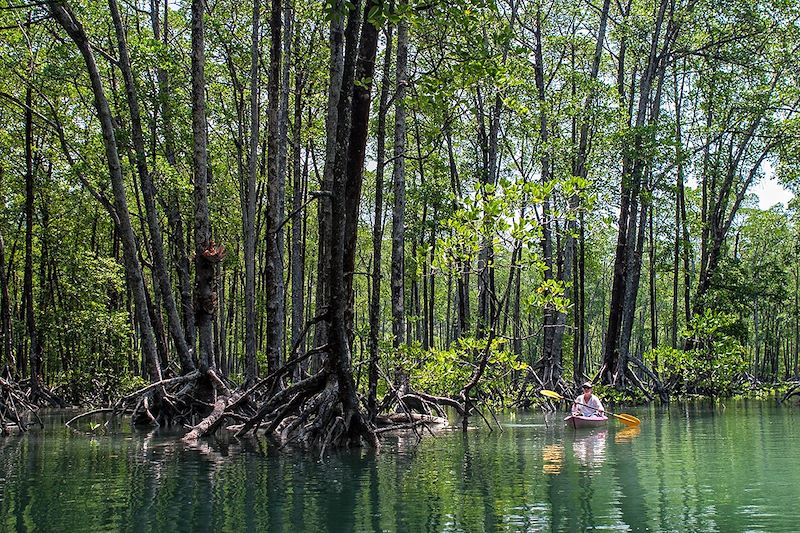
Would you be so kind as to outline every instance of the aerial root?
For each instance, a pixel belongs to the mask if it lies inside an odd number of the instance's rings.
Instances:
[[[236,431],[236,437],[243,437],[256,432],[263,422],[267,423],[264,433],[283,448],[290,445],[317,450],[323,455],[326,449],[356,446],[366,443],[375,449],[379,447],[374,427],[366,421],[361,412],[355,409],[348,410],[344,407],[338,382],[334,374],[324,368],[319,373],[297,383],[275,394],[271,399],[264,403],[258,413],[242,425],[229,426],[227,430]]]
[[[71,419],[66,425],[77,431],[76,422],[100,413],[110,413],[112,417],[128,413],[134,425],[147,425],[155,427],[173,425],[186,425],[192,428],[188,434],[189,440],[196,439],[216,429],[222,421],[216,410],[219,401],[223,400],[223,414],[227,415],[224,410],[232,403],[239,400],[241,393],[232,393],[231,386],[212,369],[205,372],[195,370],[184,375],[164,379],[147,385],[118,399],[111,407],[89,411]],[[249,402],[239,402],[237,413],[229,413],[238,420],[252,415],[253,409]]]
[[[10,434],[11,431],[16,430],[23,432],[27,431],[33,423],[27,419],[34,418],[37,424],[43,427],[43,425],[37,414],[38,407],[36,404],[36,398],[29,398],[19,383],[10,378],[4,377],[0,377],[0,433],[4,436]]]
[[[248,388],[236,388],[230,385],[212,369],[205,372],[195,370],[185,375],[167,378],[147,385],[121,398],[112,406],[87,412],[72,418],[67,425],[77,431],[81,431],[79,422],[101,414],[110,414],[112,418],[127,413],[134,423],[152,426],[183,425],[189,428],[182,441],[193,443],[223,427],[240,438],[256,434],[264,434],[282,448],[290,445],[318,451],[322,454],[331,449],[366,445],[379,450],[378,436],[389,432],[412,430],[420,437],[419,430],[431,432],[447,425],[444,408],[452,408],[463,414],[463,408],[456,399],[439,397],[416,391],[406,391],[401,396],[396,393],[390,402],[398,407],[397,413],[379,415],[373,423],[351,401],[345,401],[336,373],[327,367],[295,383],[284,385],[279,380],[292,365],[286,365]],[[303,359],[297,356],[295,363]]]
[[[793,384],[786,392],[781,398],[780,403],[786,402],[791,397],[796,395],[800,395],[800,382],[798,382]]]

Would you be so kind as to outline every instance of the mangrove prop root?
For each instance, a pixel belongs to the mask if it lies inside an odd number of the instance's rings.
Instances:
[[[401,395],[394,391],[394,402],[402,412],[379,415],[374,426],[360,409],[344,402],[337,375],[326,365],[317,373],[283,387],[272,386],[295,365],[307,357],[308,353],[289,361],[278,371],[247,388],[237,388],[228,382],[212,368],[205,372],[195,370],[184,375],[159,380],[121,398],[111,406],[91,410],[73,417],[66,424],[74,429],[78,422],[99,415],[109,414],[112,418],[129,414],[133,422],[152,426],[181,425],[188,429],[182,441],[192,444],[225,426],[239,438],[265,428],[264,433],[282,448],[291,444],[314,450],[322,455],[331,449],[365,445],[379,449],[378,435],[392,431],[412,431],[419,436],[419,429],[433,434],[432,428],[446,427],[447,422],[443,415],[443,407],[450,407],[461,413],[464,409],[456,399],[439,397],[416,391],[409,391]],[[6,408],[0,411],[3,420],[15,420]]]
[[[28,398],[28,395],[19,383],[10,378],[0,377],[0,433],[7,436],[13,428],[23,432],[27,431],[31,424],[25,420],[30,416],[34,417],[40,426],[44,427],[39,419],[37,413],[38,407],[35,402],[36,398]],[[42,393],[48,393],[43,388]]]

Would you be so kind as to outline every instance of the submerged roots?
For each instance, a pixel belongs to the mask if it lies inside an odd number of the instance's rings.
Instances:
[[[340,388],[336,373],[325,367],[314,374],[285,387],[279,378],[282,372],[266,377],[250,388],[234,388],[219,377],[212,369],[205,372],[197,371],[153,383],[119,399],[113,406],[84,413],[70,420],[67,425],[75,429],[78,421],[102,413],[117,416],[125,414],[137,425],[162,426],[179,424],[188,428],[184,441],[193,442],[224,427],[238,438],[244,438],[258,434],[267,436],[281,448],[289,446],[316,450],[322,455],[326,450],[366,445],[379,449],[378,435],[396,431],[431,431],[448,425],[442,407],[448,405],[459,406],[455,401],[416,392],[393,396],[384,406],[397,408],[397,412],[377,415],[372,423],[358,406],[349,404]]]
[[[33,425],[44,427],[37,414],[38,408],[43,405],[59,406],[63,408],[63,401],[57,396],[40,384],[31,385],[30,380],[18,382],[5,370],[0,378],[0,435],[6,436],[13,431],[25,432]]]

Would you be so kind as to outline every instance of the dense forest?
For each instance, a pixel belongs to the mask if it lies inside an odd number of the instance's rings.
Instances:
[[[543,388],[571,394],[577,383],[593,379],[607,398],[638,402],[687,394],[729,395],[797,378],[800,341],[800,204],[760,209],[754,190],[761,180],[777,180],[790,190],[800,186],[800,4],[786,0],[465,0],[188,1],[150,0],[1,0],[0,19],[0,334],[3,363],[2,422],[17,420],[17,405],[109,405],[143,423],[189,423],[195,439],[229,419],[243,434],[262,425],[285,440],[326,447],[375,440],[383,429],[417,426],[444,408],[486,420],[496,407],[529,407]]]

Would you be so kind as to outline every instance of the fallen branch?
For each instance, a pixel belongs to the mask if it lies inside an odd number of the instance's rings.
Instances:
[[[441,426],[443,427],[447,425],[447,420],[439,417],[428,417],[424,418],[415,418],[410,422],[402,422],[380,427],[374,430],[376,434],[381,434],[392,431],[405,430],[411,429],[414,430],[421,426],[431,431],[430,426]],[[404,418],[405,418],[405,415],[400,415]],[[417,415],[422,417],[425,415]]]
[[[71,425],[75,422],[81,419],[93,416],[97,414],[106,413],[111,413],[115,414],[120,412],[117,408],[99,408],[77,415],[66,422],[65,425],[68,427],[72,427]],[[121,412],[133,412],[134,410],[126,409]]]
[[[221,421],[225,414],[225,410],[229,403],[236,399],[225,395],[220,395],[215,402],[213,410],[209,415],[192,428],[182,439],[185,442],[193,442],[213,431]]]
[[[414,391],[413,394],[421,398],[431,404],[447,406],[454,408],[459,415],[464,416],[463,406],[459,402],[452,398],[446,397],[441,397],[432,395],[417,391]]]
[[[446,424],[448,423],[447,418],[413,413],[408,414],[404,413],[389,413],[391,414],[381,415],[376,418],[376,423],[382,426],[385,425],[394,425],[407,422],[418,422],[433,425]]]

